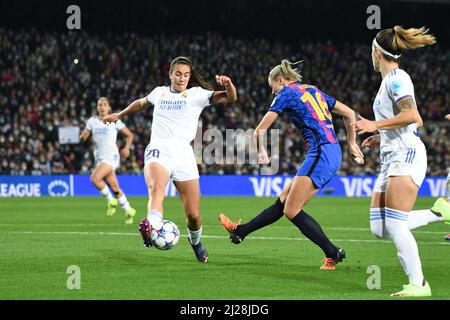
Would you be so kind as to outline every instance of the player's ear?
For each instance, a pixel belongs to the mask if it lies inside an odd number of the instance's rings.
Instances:
[[[281,86],[283,82],[283,78],[280,76],[277,77],[277,81]]]
[[[382,54],[381,53],[381,52],[379,48],[375,48],[375,57],[376,55],[377,59],[380,59]]]

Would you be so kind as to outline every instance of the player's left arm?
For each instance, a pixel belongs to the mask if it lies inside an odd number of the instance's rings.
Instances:
[[[236,101],[237,99],[237,91],[234,85],[229,77],[224,75],[216,75],[216,82],[220,85],[225,87],[225,91],[214,91],[213,95],[211,99],[211,104],[218,104],[231,103]]]
[[[416,103],[412,96],[407,96],[396,102],[396,106],[400,112],[392,118],[388,119],[383,119],[375,121],[371,121],[361,117],[361,120],[356,122],[356,129],[359,134],[362,134],[368,132],[373,132],[377,130],[391,130],[400,128],[405,127],[411,124],[416,123],[419,125],[423,123],[419,113],[417,109]]]
[[[124,158],[128,158],[130,154],[130,148],[134,138],[134,134],[126,127],[124,127],[124,128],[120,130],[121,134],[125,135],[126,139],[126,143],[124,147],[120,152],[121,154]]]
[[[276,120],[278,117],[278,113],[273,111],[268,111],[263,118],[255,130],[254,135],[256,139],[257,144],[258,154],[257,158],[258,164],[269,164],[270,162],[267,151],[265,147],[264,138],[268,130]]]
[[[396,102],[396,107],[400,112],[393,118],[389,119],[385,119],[377,121],[378,129],[385,130],[389,130],[401,128],[410,125],[408,124],[416,123],[421,126],[423,125],[422,119],[418,111],[416,103],[412,96],[408,96],[403,98]]]

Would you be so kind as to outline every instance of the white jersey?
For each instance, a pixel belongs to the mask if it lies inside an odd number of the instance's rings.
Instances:
[[[203,108],[211,104],[210,100],[214,91],[204,89],[200,87],[192,87],[180,93],[172,91],[169,86],[161,86],[154,89],[146,98],[148,102],[154,106],[153,120],[151,130],[151,140],[171,139],[184,140],[190,143],[195,137],[198,124],[198,120]]]
[[[393,118],[399,111],[396,106],[396,102],[406,97],[411,96],[415,101],[414,87],[410,77],[403,69],[393,69],[382,81],[381,85],[373,105],[373,108],[376,120],[387,119]],[[380,144],[380,151],[382,154],[401,149],[406,150],[412,148],[425,148],[417,132],[417,125],[414,123],[404,127],[391,130],[379,130],[381,139]]]
[[[100,160],[107,159],[111,159],[118,155],[118,149],[116,144],[117,138],[117,132],[121,130],[126,127],[124,123],[120,120],[115,123],[104,124],[98,116],[95,116],[88,119],[86,126],[86,130],[91,131],[93,139],[95,143],[95,147],[94,154],[95,158]]]

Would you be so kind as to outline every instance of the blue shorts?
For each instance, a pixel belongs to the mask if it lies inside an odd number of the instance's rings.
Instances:
[[[339,144],[330,144],[321,145],[317,150],[318,151],[309,152],[297,172],[297,176],[307,176],[311,178],[316,189],[320,189],[330,181],[336,174],[340,166],[342,159],[342,152]]]

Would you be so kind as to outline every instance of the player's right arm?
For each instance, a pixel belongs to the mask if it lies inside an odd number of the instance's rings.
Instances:
[[[86,124],[86,127],[82,132],[80,136],[80,140],[83,142],[87,141],[90,137],[91,136],[93,127],[92,126],[92,118],[89,118]]]
[[[84,130],[83,131],[80,136],[80,140],[83,142],[87,141],[90,137],[91,135],[91,131],[86,129]]]
[[[344,125],[346,130],[347,136],[347,141],[350,155],[360,164],[364,164],[364,156],[357,144],[356,139],[357,133],[356,135],[355,125],[350,125],[356,121],[356,116],[355,111],[340,101],[336,100],[334,107],[333,106],[332,112],[338,115],[343,117]]]
[[[113,113],[109,115],[103,119],[103,122],[106,123],[116,122],[124,117],[129,114],[132,113],[146,109],[150,104],[147,99],[147,98],[144,97],[136,100],[131,103],[128,107],[117,113]]]
[[[361,145],[363,147],[367,147],[371,149],[375,149],[379,148],[380,144],[380,135],[378,134],[374,135],[373,135],[363,140],[363,141]]]
[[[265,165],[270,163],[270,161],[266,148],[265,149],[264,136],[266,135],[267,131],[276,120],[278,117],[278,113],[273,111],[268,111],[259,124],[256,128],[254,133],[254,137],[256,138],[258,154],[257,159],[258,164]]]

